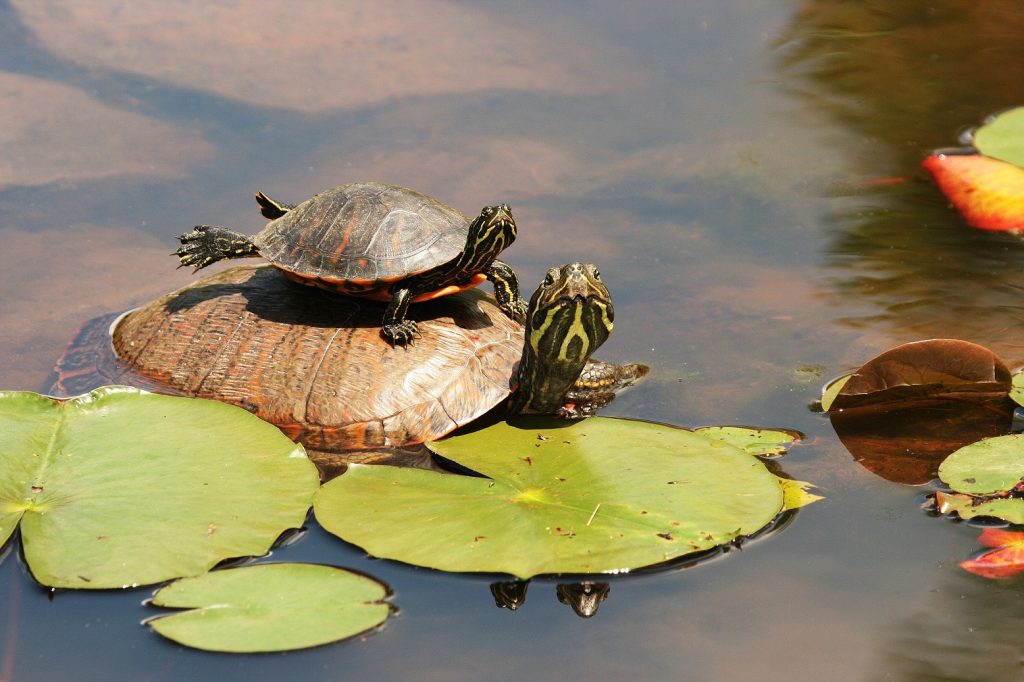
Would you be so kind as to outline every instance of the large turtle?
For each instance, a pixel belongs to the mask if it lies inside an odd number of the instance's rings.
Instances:
[[[296,206],[281,204],[260,193],[256,194],[263,215],[273,220],[253,238],[220,226],[199,225],[179,238],[182,244],[175,252],[182,266],[193,266],[198,270],[221,259],[261,256],[298,282],[350,295],[391,301],[384,314],[382,333],[392,343],[405,344],[417,334],[416,322],[406,318],[409,304],[454,293],[491,279],[499,307],[512,318],[522,321],[525,309],[514,270],[496,257],[516,239],[516,226],[508,205],[486,206],[474,220],[440,201],[410,189],[374,182],[345,184],[323,192]]]
[[[113,315],[88,323],[57,365],[57,380],[50,392],[72,396],[107,383],[126,383],[158,391],[220,400],[245,407],[304,444],[323,469],[352,459],[344,451],[403,447],[440,437],[480,417],[514,393],[508,408],[515,412],[559,413],[568,417],[585,416],[614,397],[615,391],[647,373],[645,365],[615,365],[589,359],[612,330],[612,301],[594,266],[577,263],[551,269],[530,301],[525,328],[505,316],[488,296],[475,289],[416,306],[421,339],[413,346],[393,348],[376,331],[380,305],[351,298],[325,306],[326,293],[302,291],[269,266],[242,266],[216,273],[124,315],[109,332]]]

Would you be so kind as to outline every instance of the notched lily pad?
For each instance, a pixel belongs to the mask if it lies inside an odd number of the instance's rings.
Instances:
[[[547,419],[523,418],[430,444],[431,450],[485,477],[454,476],[425,471],[354,465],[348,472],[322,487],[314,498],[314,509],[321,526],[345,540],[357,544],[374,556],[451,571],[483,571],[509,573],[522,578],[545,573],[594,573],[627,571],[721,545],[761,529],[786,507],[783,484],[759,460],[730,442],[665,425],[619,419],[593,418],[569,425]]]
[[[335,567],[312,564],[281,563],[256,565],[217,571],[196,577],[181,579],[159,590],[151,601],[152,605],[191,610],[147,620],[147,625],[163,636],[186,646],[212,651],[242,653],[281,651],[311,647],[351,637],[382,625],[393,609],[385,600],[389,593],[386,586],[372,578]]]
[[[828,407],[829,411],[882,406],[889,407],[894,404],[910,404],[954,399],[959,400],[988,400],[1008,395],[1011,381],[1009,369],[992,351],[980,345],[956,339],[934,339],[903,344],[881,354],[854,372],[838,391]]]
[[[34,577],[46,586],[74,588],[115,588],[146,584],[204,572],[226,558],[263,554],[284,530],[302,525],[319,477],[302,450],[273,427],[241,409],[213,401],[155,395],[124,387],[105,387],[66,401],[28,392],[0,392],[0,543],[6,541],[20,521],[24,555]]]
[[[993,117],[974,132],[972,142],[979,151],[986,156],[1001,160],[1024,168],[1024,107],[1018,107],[999,114]]]

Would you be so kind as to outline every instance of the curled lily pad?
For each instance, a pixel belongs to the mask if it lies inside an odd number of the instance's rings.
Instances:
[[[884,406],[888,408],[895,404],[909,404],[948,399],[987,400],[1005,396],[1010,392],[1011,382],[1009,369],[992,351],[977,344],[957,339],[933,339],[904,344],[884,352],[864,365],[850,376],[837,392],[828,409],[832,411],[845,409]]]
[[[281,563],[257,565],[218,571],[177,581],[159,590],[151,603],[157,606],[190,609],[183,612],[151,619],[146,623],[162,636],[190,647],[214,651],[241,653],[281,651],[311,647],[351,637],[381,625],[391,613],[391,608],[384,600],[388,594],[386,586],[372,578],[331,566]]]
[[[485,477],[458,476],[388,467],[352,465],[348,472],[322,487],[313,501],[317,519],[325,529],[377,556],[445,570],[504,572],[524,578],[543,573],[589,573],[626,571],[720,545],[761,529],[785,508],[783,486],[762,462],[735,445],[672,426],[618,419],[594,418],[571,424],[546,419],[522,418],[429,444],[435,452]]]
[[[0,392],[0,542],[5,542],[20,521],[25,560],[36,579],[47,586],[77,588],[115,588],[151,583],[204,572],[225,558],[263,554],[284,530],[302,525],[319,478],[303,451],[273,427],[241,409],[218,402],[156,395],[125,387],[105,387],[76,398],[60,400],[29,392]]]
[[[972,143],[985,156],[1004,161],[1014,165],[1024,167],[1024,107],[1017,107],[993,117],[974,132]]]

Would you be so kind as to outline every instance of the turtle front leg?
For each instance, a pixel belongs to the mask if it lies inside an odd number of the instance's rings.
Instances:
[[[181,235],[178,238],[182,245],[172,254],[179,257],[180,263],[178,267],[194,266],[195,272],[222,259],[249,257],[258,255],[258,249],[248,236],[219,226],[197,225],[192,232]]]
[[[383,336],[393,345],[410,343],[418,331],[416,322],[405,318],[413,295],[411,289],[403,288],[392,290],[392,299],[385,312],[382,330]]]
[[[495,296],[498,306],[512,319],[522,323],[526,321],[527,304],[521,296],[517,276],[514,270],[505,262],[496,259],[483,272],[493,284]]]

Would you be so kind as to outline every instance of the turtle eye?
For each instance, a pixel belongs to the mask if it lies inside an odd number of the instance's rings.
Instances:
[[[600,271],[595,267],[593,271],[593,275],[596,281],[601,281],[601,278]]]
[[[545,286],[550,286],[554,284],[554,278],[551,272],[548,272],[545,277],[543,282]]]

